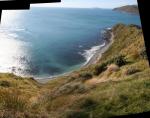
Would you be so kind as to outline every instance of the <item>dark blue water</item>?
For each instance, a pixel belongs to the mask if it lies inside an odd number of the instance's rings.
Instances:
[[[139,16],[125,13],[122,13],[110,10],[104,9],[80,9],[58,8],[33,8],[28,11],[3,11],[2,24],[0,28],[0,57],[2,57],[0,60],[0,72],[13,72],[20,75],[39,77],[48,77],[60,74],[71,71],[79,67],[87,61],[88,56],[89,55],[85,56],[81,53],[85,53],[85,51],[89,50],[94,46],[102,44],[102,31],[106,28],[111,27],[118,23],[132,24],[136,24],[140,25],[140,20]]]

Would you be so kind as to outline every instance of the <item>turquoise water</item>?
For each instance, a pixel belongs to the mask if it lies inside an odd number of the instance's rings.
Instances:
[[[82,9],[60,8],[32,8],[28,11],[3,11],[2,22],[0,29],[0,72],[12,72],[19,75],[27,76],[31,76],[39,78],[54,76],[68,72],[78,68],[85,63],[94,52],[90,51],[96,46],[103,44],[103,40],[102,37],[104,29],[111,27],[117,23],[134,24],[140,25],[140,20],[139,16],[125,13],[122,13],[110,10],[104,9]]]

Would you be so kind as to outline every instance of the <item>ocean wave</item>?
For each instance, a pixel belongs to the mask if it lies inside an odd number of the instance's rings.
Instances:
[[[101,30],[101,35],[103,35],[104,36],[107,32],[112,30],[112,28],[110,27],[106,27],[108,28],[103,28],[105,29]]]
[[[108,38],[108,31],[112,30],[112,28],[108,27],[106,29],[105,27],[102,31],[101,29],[101,37],[102,35],[101,39],[103,40],[100,40],[104,42],[100,45],[91,47],[91,49],[83,51],[85,52],[83,53],[79,52],[79,54],[81,54],[86,60],[87,61],[83,64],[85,65],[89,63],[89,62],[92,58],[97,52],[97,51],[106,46],[106,41],[104,40]]]
[[[96,52],[106,45],[105,41],[104,43],[98,46],[94,46],[90,49],[89,50],[85,50],[82,54],[80,53],[86,60],[87,61],[83,64],[86,65],[87,64],[96,53]]]
[[[0,31],[6,32],[4,31],[26,31],[26,29],[24,28],[12,27],[13,28],[9,27],[2,27],[1,26]]]

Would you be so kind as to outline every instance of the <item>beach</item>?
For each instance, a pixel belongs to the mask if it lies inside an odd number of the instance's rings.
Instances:
[[[99,59],[100,60],[101,57],[104,52],[107,51],[107,50],[113,42],[114,36],[113,32],[111,31],[108,32],[111,34],[110,38],[107,38],[107,40],[105,40],[105,45],[99,48],[91,58],[84,66],[85,67],[89,66],[96,63]]]
[[[110,46],[111,46],[113,42],[114,36],[113,32],[111,30],[107,30],[106,32],[107,36],[105,38],[105,43],[104,41],[105,45],[102,46],[101,44],[100,48],[98,48],[90,59],[84,64],[83,65],[81,68],[90,66],[91,65],[96,64],[100,58],[101,58],[103,53],[105,53],[105,51],[107,51]],[[45,83],[49,81],[57,78],[61,76],[67,76],[71,73],[74,71],[72,71],[67,73],[66,73],[56,76],[48,78],[44,78],[40,79],[39,78],[35,78],[35,80],[41,83]]]

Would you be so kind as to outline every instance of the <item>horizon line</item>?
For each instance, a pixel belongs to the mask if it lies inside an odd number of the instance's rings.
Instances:
[[[31,5],[31,7],[38,7],[45,8],[43,7],[50,8],[70,8],[83,9],[113,9],[118,7],[109,8],[110,7],[69,7],[65,6],[67,7],[63,6],[65,7],[61,6],[63,7],[59,6],[45,6],[35,5]],[[120,7],[127,6],[129,5],[123,5],[121,6],[117,6]],[[138,7],[138,4],[131,4],[133,5],[137,5]]]
[[[82,9],[114,9],[112,8],[107,8],[95,7],[58,7],[46,6],[30,6],[33,7],[40,7],[45,8],[43,7],[48,8],[69,8]]]

